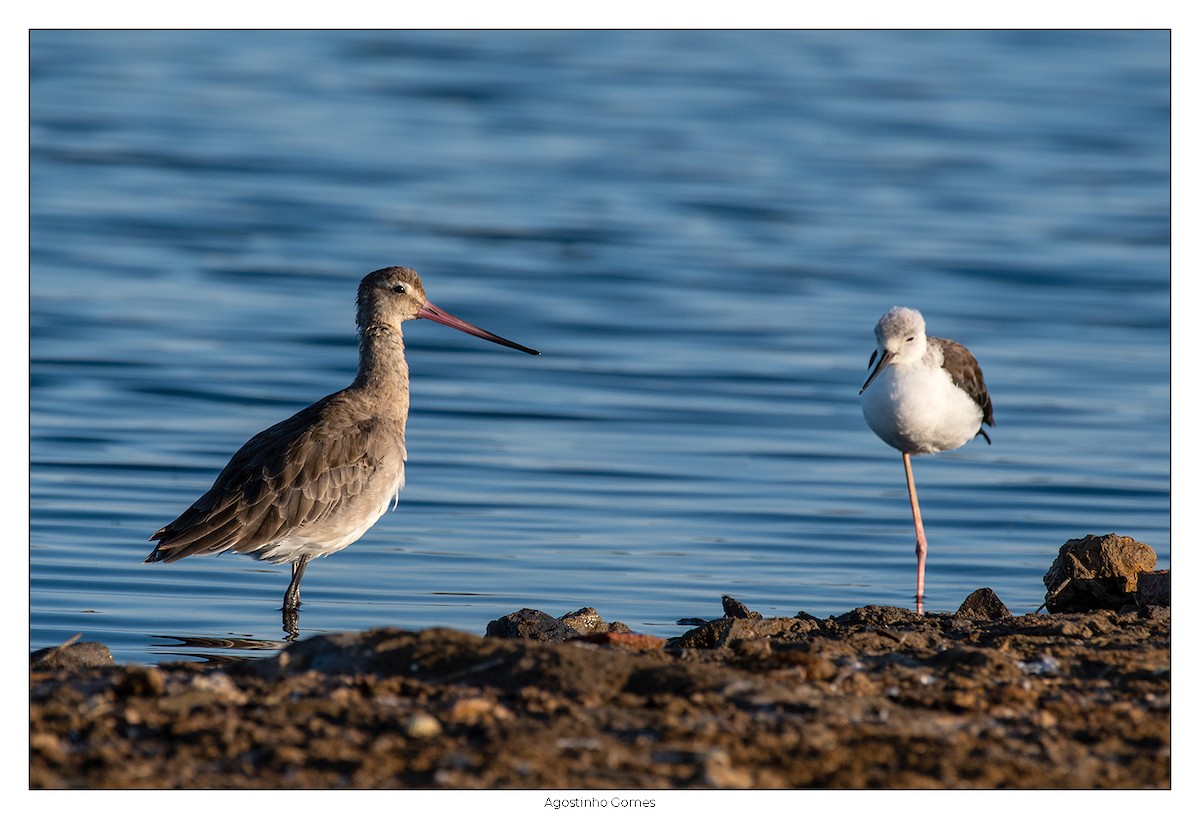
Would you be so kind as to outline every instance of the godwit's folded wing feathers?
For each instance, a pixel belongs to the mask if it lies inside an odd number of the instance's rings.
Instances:
[[[355,499],[381,467],[396,468],[404,457],[402,425],[378,418],[356,419],[341,411],[333,396],[254,436],[235,454],[210,489],[175,521],[156,532],[151,539],[160,541],[146,562],[173,561],[189,555],[223,551],[252,552],[313,526]]]

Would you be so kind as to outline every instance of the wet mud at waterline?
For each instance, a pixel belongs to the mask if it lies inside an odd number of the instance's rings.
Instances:
[[[1111,576],[1113,556],[1144,554],[1141,544],[1111,535],[1067,542],[1047,577],[1048,599],[1069,610],[1015,616],[986,588],[972,594],[956,612],[921,615],[900,608],[867,606],[833,617],[762,618],[743,600],[723,599],[724,614],[670,640],[634,632],[589,608],[558,617],[525,608],[492,622],[485,637],[442,628],[415,632],[387,629],[316,637],[293,643],[268,661],[116,667],[102,645],[83,643],[34,653],[31,674],[30,785],[35,788],[793,788],[1170,788],[1170,574],[1139,569],[1136,587],[1120,595]],[[1101,590],[1105,600],[1083,611],[1085,590]]]

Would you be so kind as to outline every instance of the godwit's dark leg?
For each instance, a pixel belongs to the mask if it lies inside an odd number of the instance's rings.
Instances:
[[[916,602],[916,614],[923,614],[924,590],[924,578],[927,549],[927,543],[924,531],[910,459],[910,454],[906,452],[902,454],[905,468],[908,490],[913,517],[916,536],[917,575]]]
[[[290,641],[296,639],[298,635],[298,629],[300,598],[300,584],[306,566],[310,558],[305,555],[292,565],[292,578],[284,597],[282,612],[282,626]]]
[[[292,565],[292,578],[284,597],[283,607],[285,611],[289,609],[297,609],[300,605],[300,586],[302,577],[307,564],[309,560],[309,556],[303,556]]]
[[[287,636],[285,641],[289,642],[297,640],[299,632],[298,626],[299,618],[299,608],[284,608],[282,611],[282,626],[283,630]]]

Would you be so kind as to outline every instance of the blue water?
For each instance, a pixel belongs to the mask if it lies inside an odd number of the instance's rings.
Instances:
[[[449,626],[480,634],[489,620],[528,605],[557,615],[588,605],[643,632],[681,634],[678,618],[720,615],[719,595],[731,593],[765,615],[836,614],[864,604],[911,605],[916,565],[901,459],[865,427],[858,402],[877,318],[895,303],[922,309],[931,333],[961,340],[979,357],[996,407],[994,441],[915,461],[930,549],[926,591],[930,610],[953,610],[974,589],[989,585],[1018,614],[1040,605],[1043,574],[1066,538],[1115,531],[1149,543],[1169,568],[1169,36],[1161,32],[35,32],[31,34],[30,647],[53,645],[78,633],[109,645],[120,662],[252,654],[277,647],[287,569],[230,555],[143,566],[149,535],[196,499],[247,437],[352,380],[356,362],[353,291],[362,274],[393,263],[418,268],[433,302],[465,319],[544,352],[536,359],[421,321],[405,326],[412,377],[408,480],[400,505],[351,548],[309,566],[299,636],[378,626]]]

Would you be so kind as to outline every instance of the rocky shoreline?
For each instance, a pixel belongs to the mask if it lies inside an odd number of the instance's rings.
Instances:
[[[898,608],[867,606],[836,617],[762,618],[728,597],[724,615],[671,640],[634,633],[588,608],[559,618],[525,609],[494,622],[484,637],[443,629],[414,632],[386,629],[316,637],[293,643],[271,659],[219,665],[114,666],[102,646],[78,644],[35,654],[30,671],[30,786],[34,788],[618,788],[1171,788],[1170,608],[1135,596],[1113,608],[1013,616],[990,592],[981,589],[954,614],[918,614]]]

